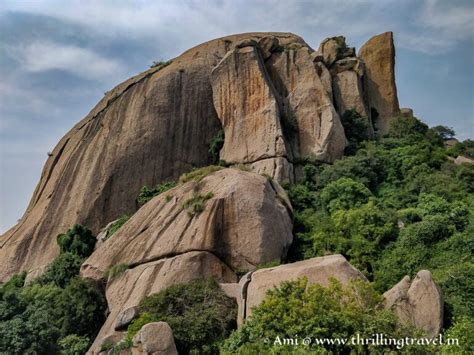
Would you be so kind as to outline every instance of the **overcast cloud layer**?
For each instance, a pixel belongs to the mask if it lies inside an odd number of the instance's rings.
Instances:
[[[397,51],[397,85],[401,107],[412,107],[418,117],[431,125],[443,124],[454,127],[460,139],[473,138],[474,64],[474,1],[357,0],[209,1],[33,1],[3,0],[0,4],[0,230],[4,232],[21,217],[37,183],[48,152],[65,133],[92,108],[105,92],[128,77],[146,69],[154,61],[174,57],[190,47],[213,38],[234,33],[256,31],[287,31],[299,34],[314,48],[326,37],[343,34],[349,44],[359,48],[370,36],[390,30],[394,32]]]

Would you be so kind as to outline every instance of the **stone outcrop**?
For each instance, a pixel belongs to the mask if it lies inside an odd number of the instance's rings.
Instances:
[[[464,165],[462,164],[470,165],[474,165],[474,159],[465,156],[461,156],[461,155],[455,158],[454,162],[457,165]]]
[[[270,75],[282,102],[282,119],[286,127],[286,136],[292,147],[292,157],[330,162],[342,156],[346,143],[344,132],[340,119],[333,105],[332,98],[328,95],[329,87],[322,82],[323,70],[319,76],[318,70],[311,57],[311,53],[309,47],[301,47],[274,54],[266,63]]]
[[[326,38],[319,46],[318,52],[322,57],[322,61],[327,65],[325,66],[330,67],[338,60],[347,57],[351,57],[355,56],[355,48],[346,46],[345,40],[345,36],[338,36],[336,37]]]
[[[101,245],[83,264],[81,270],[81,276],[96,279],[102,278],[104,273],[109,267],[119,264],[137,265],[162,258],[197,250],[211,252],[233,269],[252,269],[259,264],[283,259],[292,241],[292,233],[291,206],[284,191],[277,183],[257,174],[229,168],[221,170],[205,177],[199,182],[192,180],[154,198],[146,204],[118,231]]]
[[[409,277],[405,276],[400,282],[391,289],[384,293],[384,307],[393,310],[399,319],[424,331],[428,337],[433,337],[437,336],[442,328],[443,322],[443,297],[440,289],[433,280],[430,272],[426,270],[421,270],[411,282]]]
[[[362,46],[359,52],[359,58],[364,62],[365,66],[364,87],[370,118],[379,134],[384,134],[388,132],[391,118],[399,114],[399,106],[395,78],[395,50],[392,32],[387,32],[373,37]]]
[[[149,323],[143,326],[138,333],[134,336],[133,340],[132,355],[176,355],[178,354],[174,340],[172,330],[166,322],[152,322],[154,323]]]
[[[268,159],[287,158],[287,152],[280,120],[280,114],[277,100],[271,83],[265,70],[262,57],[258,48],[254,46],[247,46],[229,51],[219,64],[212,71],[211,78],[215,108],[224,130],[226,139],[220,155],[221,159],[231,164],[246,163],[253,163]]]
[[[188,282],[199,279],[214,278],[221,282],[236,282],[236,277],[233,271],[214,255],[208,252],[194,251],[172,257],[150,262],[130,268],[123,273],[107,280],[106,295],[109,311],[107,318],[91,348],[91,353],[97,353],[100,349],[100,339],[121,335],[115,330],[117,325],[123,316],[123,312],[139,305],[140,301],[149,295],[157,293],[172,285]]]
[[[192,48],[176,58],[167,67],[157,66],[124,82],[106,94],[93,110],[64,136],[53,150],[45,165],[39,182],[27,210],[19,223],[0,237],[0,283],[19,271],[43,267],[49,264],[59,252],[55,237],[77,223],[87,226],[96,234],[109,222],[126,213],[133,213],[137,208],[135,200],[142,185],[153,186],[159,182],[172,180],[195,167],[207,165],[212,161],[208,154],[209,143],[221,127],[214,106],[210,76],[211,71],[230,50],[243,40],[252,38],[256,41],[265,37],[275,37],[281,45],[304,42],[300,37],[287,33],[248,33],[216,39]]]

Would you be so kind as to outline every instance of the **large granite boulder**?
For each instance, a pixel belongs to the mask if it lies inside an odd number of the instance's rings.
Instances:
[[[411,282],[409,277],[405,276],[400,282],[391,289],[384,293],[384,307],[393,310],[400,320],[406,323],[413,325],[425,332],[428,337],[436,337],[442,328],[443,322],[443,297],[440,289],[433,280],[431,273],[427,270],[421,270]]]
[[[240,269],[247,270],[253,269],[259,264],[283,259],[292,241],[292,232],[291,207],[285,192],[276,182],[254,173],[228,168],[216,172],[205,177],[200,181],[192,180],[154,198],[146,204],[118,231],[101,245],[83,264],[81,270],[81,276],[96,279],[101,279],[107,269],[116,264],[138,265],[151,261],[196,250],[212,252],[234,270]]]
[[[95,235],[109,222],[126,213],[133,213],[137,208],[135,200],[142,185],[153,186],[159,182],[172,180],[195,167],[208,165],[211,161],[208,151],[210,141],[222,127],[214,107],[210,75],[211,71],[236,44],[247,39],[257,40],[270,36],[277,38],[281,45],[297,42],[305,43],[300,37],[287,33],[247,33],[213,40],[192,48],[173,60],[171,64],[158,65],[122,83],[107,93],[92,111],[66,134],[52,151],[45,165],[39,182],[27,210],[19,223],[0,237],[0,283],[19,271],[39,270],[50,263],[59,252],[55,237],[77,223],[87,226]],[[252,143],[257,144],[261,137]]]
[[[359,57],[365,65],[364,88],[371,120],[374,124],[379,134],[384,134],[388,132],[391,118],[399,114],[399,105],[395,80],[395,50],[392,32],[387,32],[373,37],[360,48]]]
[[[176,355],[178,354],[174,340],[172,330],[166,322],[154,322],[144,325],[134,337],[133,340],[132,355]]]

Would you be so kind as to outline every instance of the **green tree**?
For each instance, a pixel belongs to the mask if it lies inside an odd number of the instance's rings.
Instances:
[[[370,196],[372,195],[369,189],[361,183],[348,178],[341,178],[326,185],[321,191],[320,197],[327,207],[328,210],[332,213],[340,209],[346,210],[352,207],[357,207],[367,202]]]

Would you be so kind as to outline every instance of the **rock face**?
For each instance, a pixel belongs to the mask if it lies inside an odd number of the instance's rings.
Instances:
[[[119,264],[138,265],[151,261],[196,250],[212,252],[233,269],[252,269],[259,264],[283,259],[292,241],[291,206],[284,191],[277,183],[257,174],[229,168],[214,173],[205,177],[200,181],[190,181],[154,198],[145,205],[118,231],[101,245],[83,264],[81,270],[81,276],[96,279],[103,277],[103,273],[111,266]],[[193,203],[198,204],[201,212],[193,212]]]
[[[133,339],[132,355],[176,355],[178,354],[174,340],[172,331],[169,325],[165,322],[153,322],[143,326]]]
[[[365,71],[364,84],[367,102],[371,120],[380,134],[388,133],[390,119],[399,114],[399,106],[395,78],[395,50],[392,32],[387,32],[373,37],[362,46],[359,52],[359,57],[365,64]]]
[[[340,119],[332,103],[332,99],[328,94],[328,87],[324,85],[310,54],[310,48],[302,46],[290,49],[273,55],[266,64],[269,72],[281,99],[284,126],[286,126],[286,137],[292,148],[292,157],[299,158],[308,158],[321,161],[331,162],[342,156],[346,143],[344,132]]]
[[[244,320],[251,315],[252,308],[261,303],[265,297],[267,290],[271,289],[285,281],[294,280],[303,277],[307,277],[310,284],[320,284],[324,286],[328,286],[330,278],[334,278],[347,285],[353,279],[365,279],[364,275],[352,266],[348,262],[342,255],[332,255],[330,256],[318,257],[302,261],[271,268],[261,269],[245,276],[239,281],[240,289],[240,295],[238,299],[239,311],[239,316],[238,323],[242,324]]]
[[[134,212],[137,207],[135,200],[140,188],[145,185],[152,186],[160,182],[175,179],[192,168],[207,165],[212,161],[208,154],[209,143],[221,126],[214,107],[210,75],[212,68],[239,42],[248,38],[276,37],[280,43],[304,42],[299,36],[286,33],[252,33],[230,36],[210,41],[188,50],[164,68],[157,66],[124,82],[106,94],[93,110],[64,136],[53,150],[44,167],[41,179],[26,211],[20,222],[0,238],[0,282],[6,280],[13,274],[23,270],[29,270],[49,264],[59,252],[55,237],[77,223],[87,226],[95,234],[109,222],[126,213]]]
[[[252,163],[266,159],[282,157],[287,157],[287,153],[281,125],[278,104],[272,85],[265,70],[262,57],[258,48],[254,46],[232,49],[214,69],[211,76],[215,108],[222,123],[226,138],[220,155],[222,159],[231,164],[242,163]],[[249,85],[241,85],[245,82]]]
[[[443,320],[443,298],[440,290],[433,280],[430,272],[426,270],[421,270],[410,284],[410,279],[407,275],[396,285],[391,289],[384,293],[384,306],[388,309],[392,309],[401,320],[407,323],[411,324],[425,332],[427,336],[432,337],[437,336],[442,328]]]
[[[139,305],[142,299],[175,284],[184,283],[199,279],[214,278],[221,282],[236,282],[236,277],[232,270],[225,265],[220,259],[208,252],[193,251],[169,258],[165,258],[130,268],[122,274],[108,280],[106,290],[106,297],[109,309],[109,314],[96,339],[90,351],[96,354],[100,349],[100,339],[112,336],[118,336],[121,334],[114,330],[120,321],[125,311]]]

